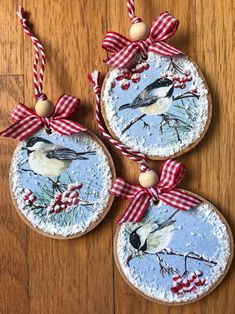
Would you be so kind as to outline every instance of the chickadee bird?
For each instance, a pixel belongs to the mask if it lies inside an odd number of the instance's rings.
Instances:
[[[171,241],[173,236],[174,226],[175,220],[170,219],[160,225],[158,222],[150,222],[142,225],[131,232],[130,237],[130,242],[132,246],[136,249],[141,251],[145,253],[149,253],[151,254],[159,252],[168,246]]]
[[[82,156],[88,154],[96,154],[92,151],[82,152],[75,152],[75,151],[53,143],[43,138],[39,137],[32,137],[27,143],[25,148],[28,153],[28,158],[29,164],[32,170],[37,174],[44,176],[59,176],[63,172],[69,167],[73,160],[85,160],[89,158]]]
[[[171,106],[172,102],[172,96],[174,89],[173,81],[167,78],[163,77],[156,80],[145,88],[133,101],[132,103],[122,105],[119,109],[120,110],[129,108],[134,109],[139,108],[141,112],[147,115],[158,115],[163,114],[167,112]]]

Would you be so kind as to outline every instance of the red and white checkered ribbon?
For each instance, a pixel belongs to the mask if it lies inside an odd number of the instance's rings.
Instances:
[[[155,187],[151,188],[143,188],[143,187],[125,182],[122,178],[117,178],[112,188],[111,193],[115,195],[123,198],[132,199],[131,203],[129,204],[127,208],[121,216],[117,221],[118,224],[121,224],[125,222],[139,222],[146,213],[150,205],[151,200],[156,201],[160,200],[169,205],[175,208],[182,210],[188,210],[196,206],[202,201],[194,196],[188,194],[184,191],[175,188],[182,180],[186,171],[186,167],[181,163],[177,161],[173,160],[168,160],[164,162],[161,172],[159,181]]]
[[[82,131],[86,131],[86,128],[78,123],[67,119],[76,109],[80,101],[78,98],[66,95],[62,95],[59,99],[56,104],[54,112],[52,116],[48,118],[43,118],[37,115],[37,113],[33,110],[20,103],[11,115],[11,118],[16,121],[15,123],[6,129],[0,132],[0,136],[9,137],[20,140],[23,140],[36,132],[44,126],[49,130],[52,129],[63,135],[67,135],[77,133]]]
[[[98,125],[99,129],[105,138],[114,146],[125,156],[129,158],[131,160],[138,162],[140,165],[140,171],[144,172],[148,169],[147,162],[145,155],[137,151],[133,150],[129,147],[123,144],[119,141],[113,138],[105,127],[103,121],[101,113],[100,102],[100,95],[101,91],[99,86],[100,72],[96,71],[94,71],[94,72],[88,75],[88,79],[91,81],[96,98],[96,118]]]
[[[178,30],[179,21],[168,12],[164,12],[154,20],[150,28],[149,37],[145,40],[133,42],[127,38],[116,32],[109,32],[107,33],[102,45],[103,48],[112,53],[112,56],[106,59],[106,63],[114,67],[122,68],[128,66],[139,52],[142,56],[142,57],[146,58],[148,52],[153,52],[165,56],[172,56],[184,53],[165,42]],[[134,22],[137,18],[133,14]]]

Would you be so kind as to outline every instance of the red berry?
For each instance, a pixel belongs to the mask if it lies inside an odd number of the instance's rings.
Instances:
[[[194,89],[193,89],[190,91],[194,94],[197,94],[198,92],[196,88]]]
[[[199,271],[196,271],[195,274],[200,277],[204,274],[203,273],[200,269]]]
[[[188,280],[190,283],[194,282],[194,281],[196,278],[196,276],[193,276],[188,279]]]
[[[194,286],[192,288],[188,290],[188,292],[192,292],[198,289]]]
[[[118,81],[119,81],[123,80],[124,76],[123,75],[119,75],[116,79]]]
[[[132,75],[132,73],[128,71],[125,71],[123,74],[124,78],[130,80]]]
[[[190,285],[190,281],[186,280],[182,282],[182,286],[188,288]]]
[[[140,64],[139,63],[136,67],[136,72],[138,73],[142,73],[144,71],[144,67]]]
[[[114,81],[112,81],[111,86],[112,90],[116,85],[116,82]]]
[[[195,286],[201,286],[201,280],[199,280],[201,279],[197,280],[194,282]]]
[[[184,83],[181,84],[181,89],[184,89],[186,86],[186,84]]]
[[[148,70],[150,67],[150,66],[146,61],[144,64],[144,70]]]
[[[124,81],[121,85],[121,87],[123,90],[127,90],[130,86],[130,83],[128,81]]]
[[[178,293],[178,288],[176,287],[171,287],[171,292],[174,293]]]
[[[134,73],[136,74],[133,74],[131,78],[133,83],[138,83],[140,80],[140,75],[138,73]]]
[[[183,278],[179,275],[176,275],[172,277],[173,281],[178,281],[176,280]]]

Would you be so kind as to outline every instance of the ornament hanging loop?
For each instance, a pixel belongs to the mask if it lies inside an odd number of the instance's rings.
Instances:
[[[44,77],[46,60],[44,47],[43,46],[37,37],[32,34],[28,25],[28,20],[24,17],[25,13],[22,6],[20,6],[17,14],[19,18],[22,25],[24,31],[30,38],[33,44],[35,52],[35,55],[33,67],[33,75],[34,89],[35,97],[37,101],[35,105],[35,110],[38,115],[43,118],[49,117],[53,114],[54,110],[54,106],[48,99],[47,101],[47,96],[43,92],[43,81]]]
[[[17,14],[19,18],[22,25],[24,31],[30,38],[33,44],[35,52],[35,55],[33,67],[33,78],[34,86],[35,98],[38,100],[43,101],[47,99],[46,95],[43,92],[43,83],[45,68],[46,60],[45,55],[45,51],[43,46],[39,40],[31,31],[28,24],[29,24],[28,20],[25,17],[25,12],[22,6],[20,6],[17,12]]]
[[[129,16],[131,20],[132,24],[134,24],[142,22],[141,18],[135,15],[135,11],[134,0],[127,0],[127,7]]]
[[[141,20],[141,18],[135,15],[135,11],[134,0],[127,0],[127,5],[128,13],[132,23],[132,25],[130,29],[130,37],[134,42],[142,40],[144,40],[148,37],[149,33],[149,29],[145,23]]]

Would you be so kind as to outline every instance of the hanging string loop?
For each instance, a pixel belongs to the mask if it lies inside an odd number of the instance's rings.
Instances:
[[[33,78],[35,97],[38,100],[46,100],[47,96],[43,93],[43,82],[45,70],[46,59],[45,54],[45,50],[39,39],[32,33],[29,27],[29,22],[25,16],[25,12],[22,6],[20,6],[17,12],[17,14],[19,18],[22,25],[24,31],[30,38],[33,44],[35,52],[35,54],[33,66]]]

